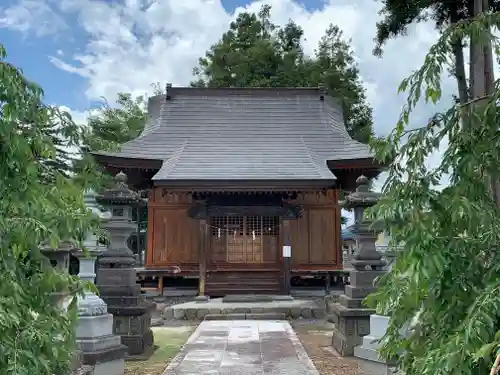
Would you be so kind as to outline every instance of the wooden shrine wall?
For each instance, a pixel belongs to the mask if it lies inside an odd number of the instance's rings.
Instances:
[[[339,198],[339,191],[331,189],[326,194],[320,193],[310,193],[300,194],[297,199],[292,203],[301,204],[304,208],[304,212],[301,218],[290,222],[292,237],[292,271],[323,270],[341,269],[340,259],[341,243],[341,235],[340,226],[341,214],[338,202]]]
[[[182,275],[196,273],[198,269],[198,258],[200,235],[200,221],[187,216],[187,209],[192,203],[191,195],[183,193],[170,193],[164,194],[161,188],[151,189],[148,201],[148,232],[146,262],[146,268],[160,268],[172,265],[180,266]],[[293,203],[303,205],[304,211],[302,218],[290,222],[292,238],[292,272],[305,271],[342,269],[340,254],[341,248],[340,221],[341,217],[340,208],[338,204],[339,194],[338,190],[330,190],[326,193],[301,193]],[[212,245],[207,244],[207,250],[212,252],[213,261],[217,261],[217,249]],[[263,259],[265,262],[270,255],[266,254]],[[283,243],[280,235],[279,246]],[[208,236],[212,232],[208,227]]]
[[[148,241],[146,263],[146,267],[152,268],[173,265],[180,266],[182,274],[196,271],[198,268],[198,257],[200,234],[199,220],[190,218],[187,214],[187,209],[192,202],[190,194],[180,193],[170,193],[164,194],[162,189],[151,189],[148,201]]]

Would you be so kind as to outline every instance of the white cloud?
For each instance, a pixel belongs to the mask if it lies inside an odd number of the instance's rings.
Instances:
[[[78,125],[85,125],[89,116],[89,111],[79,111],[74,109],[68,108],[70,107],[63,105],[58,106],[59,110],[66,112],[70,114],[74,122]]]
[[[71,59],[55,56],[50,57],[52,62],[62,70],[77,74],[88,79],[86,94],[90,100],[103,96],[113,100],[117,92],[124,91],[140,94],[149,91],[151,82],[170,82],[176,85],[187,85],[192,77],[192,68],[196,66],[198,58],[227,30],[229,23],[236,15],[227,13],[219,1],[197,0],[182,2],[172,0],[150,1],[130,0],[120,4],[94,0],[60,0],[60,8],[77,16],[80,24],[89,37],[83,52],[74,53]],[[304,45],[307,53],[312,53],[328,25],[333,23],[339,26],[352,43],[367,90],[368,99],[374,107],[375,128],[378,134],[386,134],[396,122],[405,99],[404,95],[397,95],[398,83],[422,63],[427,50],[437,37],[432,24],[423,24],[410,28],[408,36],[389,42],[385,49],[384,57],[380,59],[372,55],[373,41],[380,4],[371,0],[329,0],[318,10],[308,10],[294,0],[270,0],[266,1],[252,1],[244,8],[237,8],[235,13],[245,10],[258,11],[263,3],[272,4],[272,16],[274,23],[283,24],[291,19],[303,27],[305,34]],[[428,118],[431,112],[419,108],[419,118]],[[451,80],[443,86],[450,87]]]
[[[26,33],[33,32],[36,36],[40,37],[57,33],[64,30],[68,27],[63,17],[52,9],[49,3],[39,0],[19,0],[17,4],[6,7],[0,7],[0,28],[15,30]]]

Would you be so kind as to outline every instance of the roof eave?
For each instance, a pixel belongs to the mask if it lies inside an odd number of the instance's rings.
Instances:
[[[106,167],[123,168],[130,168],[147,169],[158,170],[161,168],[163,161],[156,159],[136,158],[127,156],[120,153],[100,152],[91,152],[96,161],[100,164]]]
[[[155,186],[177,190],[204,191],[256,191],[260,190],[271,191],[288,191],[311,190],[322,190],[336,187],[336,179],[312,179],[290,180],[275,180],[271,179],[253,180],[244,179],[232,180],[203,180],[187,179],[185,180],[154,180]]]
[[[385,165],[379,162],[373,157],[367,157],[363,158],[343,159],[337,160],[333,159],[327,160],[327,164],[330,169],[350,169],[354,168],[375,169],[384,169],[388,167],[388,165]]]

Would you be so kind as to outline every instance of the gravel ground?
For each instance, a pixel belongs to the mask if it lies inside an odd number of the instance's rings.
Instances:
[[[321,375],[360,375],[358,368],[358,364],[356,360],[352,358],[344,358],[337,354],[331,345],[332,335],[332,324],[320,321],[304,321],[299,320],[292,324],[298,336],[312,361]]]

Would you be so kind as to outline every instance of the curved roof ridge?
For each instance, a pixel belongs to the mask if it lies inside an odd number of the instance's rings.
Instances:
[[[314,167],[317,173],[322,177],[328,176],[328,177],[336,179],[336,176],[329,169],[327,165],[327,159],[320,157],[317,153],[313,151],[309,148],[304,140],[303,136],[300,136],[300,140],[305,152],[311,163]]]

